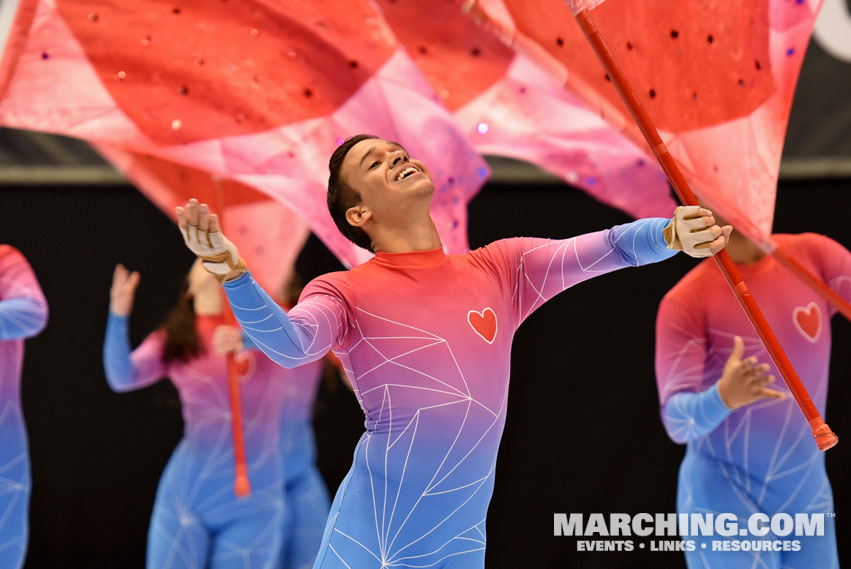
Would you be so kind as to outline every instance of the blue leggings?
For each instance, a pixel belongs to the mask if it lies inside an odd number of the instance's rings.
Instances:
[[[830,516],[834,511],[831,487],[824,470],[823,462],[815,459],[803,476],[782,478],[770,483],[770,491],[766,492],[760,505],[749,489],[761,488],[763,482],[752,478],[749,484],[742,484],[747,474],[736,466],[718,460],[689,448],[680,469],[677,502],[677,512],[682,513],[734,513],[738,518],[740,527],[746,527],[748,517],[755,513],[764,513],[769,516],[779,513],[825,513],[824,536],[776,536],[771,533],[763,537],[687,537],[696,543],[696,550],[685,553],[688,569],[839,569],[834,518]],[[712,541],[733,540],[763,540],[800,541],[800,551],[712,551]]]
[[[149,529],[147,569],[279,569],[286,513],[279,482],[258,483],[252,478],[252,494],[246,498],[237,498],[233,493],[232,479],[225,476],[225,480],[205,479],[187,461],[179,447],[166,469],[161,480]]]
[[[285,536],[282,551],[282,560],[281,569],[310,569],[314,564],[322,539],[324,529],[330,507],[330,501],[327,489],[316,468],[313,464],[296,477],[287,481],[286,490],[287,512]]]

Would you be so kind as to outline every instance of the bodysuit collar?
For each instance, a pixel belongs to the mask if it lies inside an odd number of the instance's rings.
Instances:
[[[376,252],[375,256],[372,261],[381,265],[398,268],[430,268],[438,266],[443,263],[446,258],[445,251],[441,247],[431,250],[406,252],[400,253],[389,253],[381,251]]]

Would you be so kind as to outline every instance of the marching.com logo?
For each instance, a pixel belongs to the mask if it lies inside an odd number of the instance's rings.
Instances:
[[[633,551],[636,547],[653,551],[693,551],[699,548],[717,551],[800,551],[801,539],[781,539],[825,536],[825,517],[833,517],[833,514],[780,513],[770,516],[763,513],[754,513],[744,520],[731,513],[654,513],[641,513],[633,515],[622,513],[600,514],[554,513],[554,536],[564,536],[606,538],[631,537],[644,538],[676,537],[677,539],[664,540],[602,539],[577,541],[577,551]]]

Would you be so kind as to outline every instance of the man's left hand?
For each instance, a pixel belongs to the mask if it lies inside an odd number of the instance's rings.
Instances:
[[[719,226],[716,222],[711,211],[699,206],[681,206],[676,208],[672,222],[664,229],[663,233],[669,248],[682,251],[690,256],[699,258],[714,255],[723,249],[729,241],[730,235],[733,229],[731,225]]]

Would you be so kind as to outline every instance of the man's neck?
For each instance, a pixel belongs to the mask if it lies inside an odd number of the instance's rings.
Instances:
[[[382,227],[373,240],[373,245],[376,251],[381,251],[389,253],[398,253],[433,250],[442,247],[440,237],[433,221],[429,215],[425,220],[398,227]]]

